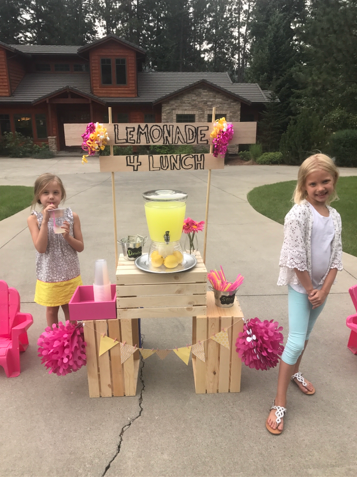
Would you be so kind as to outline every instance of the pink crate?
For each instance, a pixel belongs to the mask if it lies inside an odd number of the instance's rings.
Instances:
[[[77,321],[117,319],[116,310],[116,284],[111,284],[111,301],[99,302],[94,302],[94,297],[93,286],[78,286],[69,303],[69,307],[70,319]]]

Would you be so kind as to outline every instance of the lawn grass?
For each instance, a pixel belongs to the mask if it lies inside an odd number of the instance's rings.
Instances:
[[[253,208],[263,215],[283,225],[285,216],[292,206],[291,198],[297,181],[289,181],[268,185],[262,186],[255,188],[248,193],[248,200]],[[343,251],[352,255],[357,256],[357,176],[339,178],[337,186],[337,192],[340,200],[336,201],[331,204],[340,214],[342,219],[342,235]]]
[[[17,186],[0,186],[0,221],[30,206],[33,198],[33,187]]]

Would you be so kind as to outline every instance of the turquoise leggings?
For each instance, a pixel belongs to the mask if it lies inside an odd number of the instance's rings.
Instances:
[[[289,333],[287,342],[282,355],[282,360],[289,365],[294,365],[304,349],[305,341],[309,339],[313,327],[319,315],[325,306],[326,300],[320,307],[313,309],[307,295],[302,293],[297,292],[289,286],[288,289],[288,300],[289,322]]]

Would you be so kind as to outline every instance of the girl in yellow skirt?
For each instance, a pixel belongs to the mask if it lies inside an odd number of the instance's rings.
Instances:
[[[37,213],[34,209],[27,221],[36,251],[36,267],[37,281],[34,302],[47,307],[46,312],[47,325],[57,324],[59,307],[62,307],[66,320],[69,320],[69,309],[68,304],[75,290],[82,283],[78,256],[77,252],[83,251],[84,246],[79,217],[69,207],[63,210],[64,215],[60,233],[56,232],[52,211],[58,208],[61,202],[65,200],[66,194],[62,181],[58,176],[49,173],[45,173],[38,177],[34,185],[34,197],[32,203],[32,210],[39,203],[42,207],[42,211]]]

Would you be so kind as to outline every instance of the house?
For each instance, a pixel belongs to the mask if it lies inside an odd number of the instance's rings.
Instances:
[[[0,137],[7,131],[18,132],[32,137],[35,143],[48,142],[52,151],[64,150],[65,144],[63,124],[68,123],[108,122],[108,106],[112,107],[113,122],[137,123],[164,122],[207,122],[212,120],[212,107],[216,105],[216,117],[225,116],[228,121],[256,121],[260,112],[269,99],[257,84],[233,83],[227,73],[203,72],[162,72],[144,71],[145,50],[114,35],[109,35],[84,46],[38,45],[11,45],[0,42]]]

